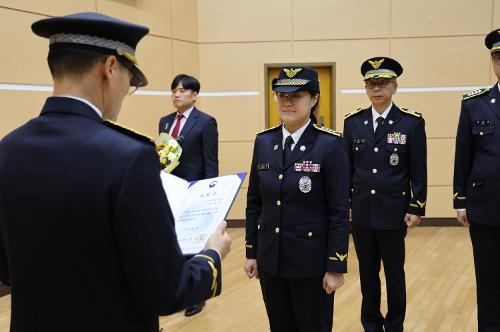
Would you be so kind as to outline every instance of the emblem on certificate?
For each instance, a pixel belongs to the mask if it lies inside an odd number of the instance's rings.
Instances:
[[[312,188],[312,184],[311,180],[308,176],[304,176],[300,178],[299,183],[299,188],[301,192],[306,193],[310,192]]]
[[[397,153],[392,153],[394,154],[391,154],[390,158],[389,162],[390,160],[390,165],[395,166],[397,166],[399,163],[399,157]]]

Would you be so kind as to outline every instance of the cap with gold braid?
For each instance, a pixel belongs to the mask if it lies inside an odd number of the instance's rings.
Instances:
[[[364,80],[374,79],[381,78],[394,78],[398,77],[403,73],[403,69],[401,65],[395,60],[388,57],[374,57],[367,60],[362,64],[361,68],[361,72],[364,77]]]
[[[36,35],[50,39],[50,48],[77,48],[88,49],[107,54],[115,55],[123,61],[128,62],[133,73],[130,86],[143,87],[148,84],[147,79],[138,66],[138,62],[135,56],[135,49],[138,43],[150,31],[147,27],[126,22],[99,13],[87,12],[58,17],[54,17],[40,20],[32,24],[32,30]]]
[[[500,50],[500,29],[496,29],[491,32],[485,37],[485,43],[486,47],[490,50],[491,53],[499,52]]]
[[[272,83],[272,87],[273,91],[286,93],[290,92],[301,91],[308,91],[316,93],[320,93],[320,89],[317,71],[313,69],[308,67],[296,66],[281,67],[278,77],[273,79]]]

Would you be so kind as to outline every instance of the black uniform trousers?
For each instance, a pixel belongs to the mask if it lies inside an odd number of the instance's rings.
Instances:
[[[478,332],[496,332],[500,331],[500,236],[500,227],[489,226],[475,223],[471,223],[469,230],[472,243],[475,268],[477,291],[478,321]]]
[[[394,332],[403,331],[403,325],[406,307],[406,293],[404,263],[405,259],[405,238],[407,231],[406,227],[396,230],[374,230],[353,226],[352,233],[359,264],[360,277],[362,296],[361,321],[365,330],[371,332],[379,331]],[[381,265],[383,261],[386,280],[388,311],[385,319],[380,310],[381,302],[381,282],[379,276]]]
[[[264,301],[272,332],[331,332],[333,324],[333,313],[334,293],[328,295],[323,288],[323,276],[312,278],[294,279],[284,278],[267,273],[263,270],[259,270],[260,282]]]

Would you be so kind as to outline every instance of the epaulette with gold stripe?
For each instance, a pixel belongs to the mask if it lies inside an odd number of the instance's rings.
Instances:
[[[141,141],[152,145],[155,146],[155,142],[154,139],[146,135],[140,133],[132,129],[128,128],[113,121],[109,120],[104,120],[103,123],[107,126],[120,132],[128,136],[132,137]]]
[[[406,114],[408,114],[419,118],[422,117],[422,114],[408,109],[406,108],[400,108],[400,111]]]
[[[281,123],[280,125],[273,127],[265,129],[262,131],[256,134],[257,135],[261,135],[261,134],[275,130],[281,127]]]
[[[482,88],[470,92],[464,95],[463,96],[463,100],[466,100],[483,95],[489,92],[490,88]]]
[[[356,114],[361,113],[359,112],[363,111],[363,108],[357,108],[356,110],[349,113],[345,115],[344,119],[347,119],[351,117]]]
[[[332,129],[328,128],[324,126],[321,126],[317,124],[313,124],[313,128],[314,128],[320,131],[325,132],[332,135],[339,137],[340,137],[344,136],[340,133]]]

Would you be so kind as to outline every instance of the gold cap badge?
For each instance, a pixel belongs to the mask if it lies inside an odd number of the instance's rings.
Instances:
[[[301,68],[290,68],[292,69],[283,68],[283,70],[289,78],[292,78],[303,69]]]
[[[385,59],[379,59],[381,60],[369,61],[368,61],[372,66],[374,69],[378,69],[381,65]]]

